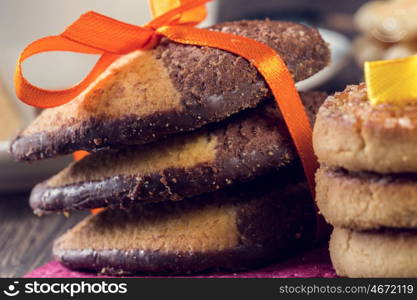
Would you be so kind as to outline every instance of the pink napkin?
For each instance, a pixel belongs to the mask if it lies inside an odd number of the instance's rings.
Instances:
[[[188,277],[203,278],[311,278],[322,277],[331,278],[336,276],[331,264],[327,247],[323,248],[318,248],[288,260],[265,267],[260,269],[237,273],[212,273]],[[56,261],[52,261],[40,267],[25,275],[26,278],[83,278],[88,277],[92,278],[107,277],[105,276],[98,276],[94,274],[74,271],[68,269]]]

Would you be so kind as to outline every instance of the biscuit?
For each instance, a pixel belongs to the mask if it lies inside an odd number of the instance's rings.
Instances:
[[[116,151],[104,151],[90,155],[82,160],[74,163],[50,179],[37,185],[31,194],[30,203],[36,214],[51,211],[62,211],[81,210],[99,207],[128,207],[139,202],[152,202],[166,200],[179,200],[219,189],[237,182],[247,181],[274,170],[297,164],[297,156],[285,124],[273,101],[268,101],[255,108],[238,114],[220,123],[211,125],[190,133],[174,135],[162,141],[147,145],[126,147]],[[301,94],[311,120],[327,94],[319,92],[309,92]]]
[[[260,266],[280,258],[286,257],[311,244],[315,230],[315,217],[311,199],[305,186],[300,184],[278,185],[279,179],[273,176],[243,185],[203,195],[189,201],[152,203],[138,206],[130,210],[106,210],[97,215],[91,215],[55,241],[53,249],[54,256],[63,264],[69,268],[87,270],[111,275],[150,274],[188,274],[211,270],[240,270]]]
[[[45,110],[36,120],[13,141],[10,151],[15,160],[22,161],[37,160],[70,153],[79,150],[95,151],[101,149],[126,145],[148,143],[174,133],[193,130],[206,124],[222,120],[246,108],[257,106],[259,102],[272,96],[268,87],[263,78],[249,62],[243,58],[219,49],[180,44],[164,39],[156,48],[148,51],[137,51],[123,57],[106,71],[100,78],[78,97],[65,105]],[[267,21],[246,21],[232,22],[215,25],[210,29],[248,37],[267,44],[277,51],[286,63],[295,81],[300,81],[316,73],[328,64],[330,55],[329,50],[317,30],[298,24],[265,20]]]
[[[362,172],[353,172],[338,168],[332,168],[321,166],[316,175],[316,199],[320,212],[328,222],[337,227],[345,227],[358,230],[365,230],[383,228],[417,228],[417,174],[409,174],[381,175],[376,173]]]
[[[387,230],[375,232],[358,232],[346,229],[336,227],[331,236],[329,249],[332,262],[338,276],[353,277],[417,277],[417,231],[407,231]]]
[[[381,174],[408,172],[417,172],[417,104],[411,103],[402,107],[390,104],[381,104],[372,106],[368,100],[366,87],[363,83],[356,86],[348,86],[345,91],[336,94],[327,98],[319,110],[313,132],[313,143],[314,149],[320,163],[325,165],[342,167],[352,171],[373,171]]]

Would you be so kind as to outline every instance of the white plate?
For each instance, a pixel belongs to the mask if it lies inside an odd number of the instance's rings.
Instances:
[[[345,67],[348,62],[350,57],[351,47],[351,43],[348,38],[341,34],[336,32],[324,29],[319,29],[320,32],[323,38],[328,44],[331,51],[331,61],[329,65],[322,70],[311,77],[296,84],[298,90],[303,91],[312,90],[316,88],[329,80],[333,77]]]

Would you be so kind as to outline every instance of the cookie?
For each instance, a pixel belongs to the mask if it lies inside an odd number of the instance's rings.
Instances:
[[[174,135],[163,141],[140,146],[131,146],[115,151],[104,151],[90,155],[82,160],[74,163],[50,179],[37,185],[32,192],[30,199],[31,206],[38,215],[43,212],[81,210],[99,207],[128,207],[139,202],[152,202],[166,200],[174,201],[216,190],[235,183],[247,181],[274,170],[297,164],[297,156],[287,129],[274,101],[267,101],[256,108],[238,114],[220,123],[211,125],[190,133]],[[301,94],[311,120],[327,94],[319,92],[307,92]]]
[[[368,100],[366,87],[363,83],[356,86],[348,86],[345,91],[336,94],[327,98],[319,110],[313,132],[313,143],[314,149],[320,163],[325,165],[342,167],[352,171],[373,171],[381,174],[408,172],[417,172],[417,104],[411,103],[402,107],[390,104],[381,104],[372,106]]]
[[[389,230],[373,232],[358,232],[346,229],[336,227],[332,234],[329,247],[331,259],[336,272],[339,276],[352,277],[378,277],[417,277],[417,231],[397,231]]]
[[[365,230],[383,228],[417,228],[417,174],[409,174],[381,175],[376,173],[364,172],[353,172],[338,168],[332,168],[321,166],[316,175],[316,199],[320,212],[328,222],[337,227],[345,227],[360,230]]]
[[[294,184],[283,186],[279,184],[280,179],[273,176],[247,184],[203,195],[189,201],[152,203],[138,206],[130,210],[106,210],[97,215],[91,215],[55,241],[53,249],[54,256],[63,264],[72,269],[79,269],[114,275],[149,274],[189,274],[212,270],[224,270],[233,271],[256,267],[290,255],[310,245],[315,231],[315,218],[311,200],[308,191],[304,185]]]
[[[354,16],[355,25],[359,30],[372,37],[378,40],[391,43],[395,43],[401,41],[409,41],[415,39],[417,36],[417,25],[415,21],[415,17],[417,13],[417,3],[413,0],[390,0],[386,1],[371,1],[363,5]]]
[[[71,102],[58,107],[44,110],[40,116],[12,141],[10,152],[16,161],[32,161],[70,153],[79,150],[95,151],[101,149],[126,145],[148,143],[174,133],[193,130],[206,124],[222,120],[246,108],[257,106],[259,102],[272,96],[268,87],[263,78],[249,62],[241,57],[219,49],[180,44],[164,39],[156,48],[148,51],[137,51],[123,57],[112,66],[84,92]],[[248,37],[267,44],[276,50],[286,63],[296,82],[315,74],[329,63],[329,49],[317,30],[298,24],[265,20],[267,21],[246,21],[232,22],[215,25],[210,29]]]

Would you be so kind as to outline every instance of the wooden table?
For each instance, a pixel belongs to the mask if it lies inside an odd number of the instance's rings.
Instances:
[[[62,215],[51,215],[40,217],[34,215],[28,204],[29,191],[24,193],[11,195],[0,195],[0,277],[20,277],[37,267],[51,260],[51,249],[54,239],[76,223],[85,216],[88,212],[78,213],[74,213],[68,218]]]

